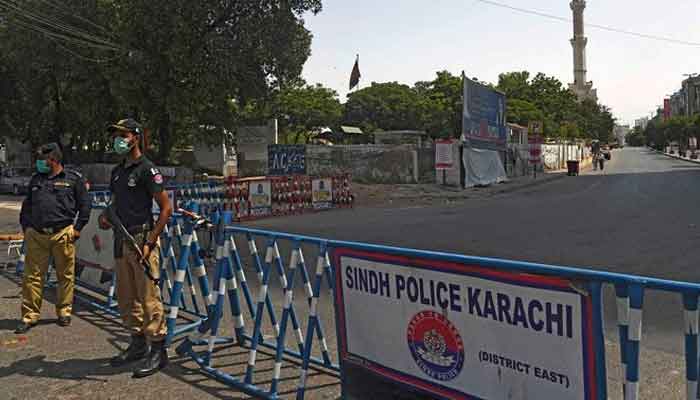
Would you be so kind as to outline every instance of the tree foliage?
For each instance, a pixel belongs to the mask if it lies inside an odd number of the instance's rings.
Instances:
[[[689,141],[690,138],[696,138],[700,143],[700,115],[690,117],[686,116],[674,116],[664,122],[660,116],[651,120],[644,130],[636,129],[628,136],[628,141],[637,145],[645,144],[653,147],[659,150],[663,150],[672,143],[676,143],[679,147],[679,150],[682,152],[688,149]]]
[[[0,82],[4,95],[0,107],[0,127],[7,134],[30,140],[34,143],[61,137],[70,148],[104,151],[104,124],[121,116],[130,115],[139,119],[150,129],[159,161],[167,161],[174,146],[196,140],[215,141],[224,129],[231,129],[237,122],[231,106],[232,100],[244,108],[248,103],[267,98],[286,83],[297,80],[310,53],[311,34],[304,26],[303,13],[321,11],[321,0],[202,1],[168,0],[143,0],[67,2],[64,7],[56,7],[54,2],[41,0],[5,0],[0,3],[0,67],[3,73]]]
[[[609,109],[589,99],[579,103],[574,94],[563,85],[558,79],[539,73],[532,78],[529,72],[525,71],[504,73],[500,75],[497,88],[505,93],[507,97],[507,121],[526,126],[531,121],[542,121],[544,126],[544,134],[549,137],[568,140],[580,138],[589,139],[598,139],[605,142],[612,140],[613,130],[615,121]]]

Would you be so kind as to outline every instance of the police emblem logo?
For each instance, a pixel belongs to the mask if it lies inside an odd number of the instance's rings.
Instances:
[[[157,184],[162,184],[163,182],[163,178],[161,174],[159,173],[155,175],[154,176],[154,182]]]
[[[408,345],[416,365],[428,376],[439,381],[449,381],[455,379],[461,372],[464,362],[464,345],[461,337],[455,326],[443,315],[434,311],[422,311],[414,316],[409,323],[407,331]]]
[[[136,179],[132,176],[130,176],[128,181],[127,183],[129,187],[135,187],[136,185]]]

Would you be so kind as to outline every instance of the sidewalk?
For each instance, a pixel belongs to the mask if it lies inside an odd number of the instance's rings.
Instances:
[[[674,158],[680,160],[697,164],[700,164],[700,159],[696,159],[694,160],[687,157],[681,156],[676,154],[672,154],[653,149],[650,148],[650,150],[654,151],[660,154],[662,154],[671,158]]]
[[[447,186],[436,184],[379,184],[373,185],[353,183],[353,190],[356,195],[356,207],[392,207],[409,205],[416,206],[438,205],[447,204],[472,199],[482,199],[527,188],[538,186],[566,177],[566,170],[561,170],[539,174],[534,179],[532,175],[512,178],[505,182],[484,187],[478,187],[463,189],[459,187]]]

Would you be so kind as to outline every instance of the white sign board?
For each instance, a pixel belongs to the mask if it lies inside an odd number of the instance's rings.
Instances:
[[[452,169],[454,164],[452,147],[454,141],[450,139],[445,140],[439,140],[435,142],[436,155],[436,159],[435,164],[437,170],[447,170]]]
[[[569,282],[564,279],[505,272],[468,265],[384,255],[348,249],[334,249],[334,264],[336,268],[342,359],[370,370],[392,380],[444,398],[531,399],[589,400],[595,370],[592,336],[588,330],[592,323],[591,298],[570,289]]]
[[[98,219],[103,210],[102,208],[96,208],[91,211],[91,215],[89,223],[81,230],[81,237],[76,243],[76,278],[81,281],[87,283],[91,286],[107,290],[111,281],[111,272],[114,266],[113,245],[113,230],[100,230],[98,226]]]

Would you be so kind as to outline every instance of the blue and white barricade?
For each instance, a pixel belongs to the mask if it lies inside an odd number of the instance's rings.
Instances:
[[[336,354],[330,351],[328,341],[335,337],[327,338],[324,323],[334,323],[332,297],[323,294],[331,293],[324,285],[333,282],[325,241],[320,239],[230,226],[233,219],[232,211],[217,212],[216,245],[217,270],[214,282],[217,299],[206,330],[200,329],[196,335],[190,335],[178,348],[178,353],[188,355],[210,376],[232,387],[251,395],[269,399],[278,399],[283,381],[293,380],[297,399],[304,399],[310,368],[319,369],[337,379],[340,371]],[[219,349],[226,349],[233,344],[245,351],[245,366],[231,369],[226,363],[217,363]],[[308,275],[306,257],[317,260],[313,282]],[[230,316],[224,314],[227,296]],[[257,378],[258,372],[266,374],[270,379]],[[257,277],[252,282],[247,277],[248,272]],[[174,287],[173,296],[178,296],[178,288]],[[270,383],[261,384],[260,379]]]

